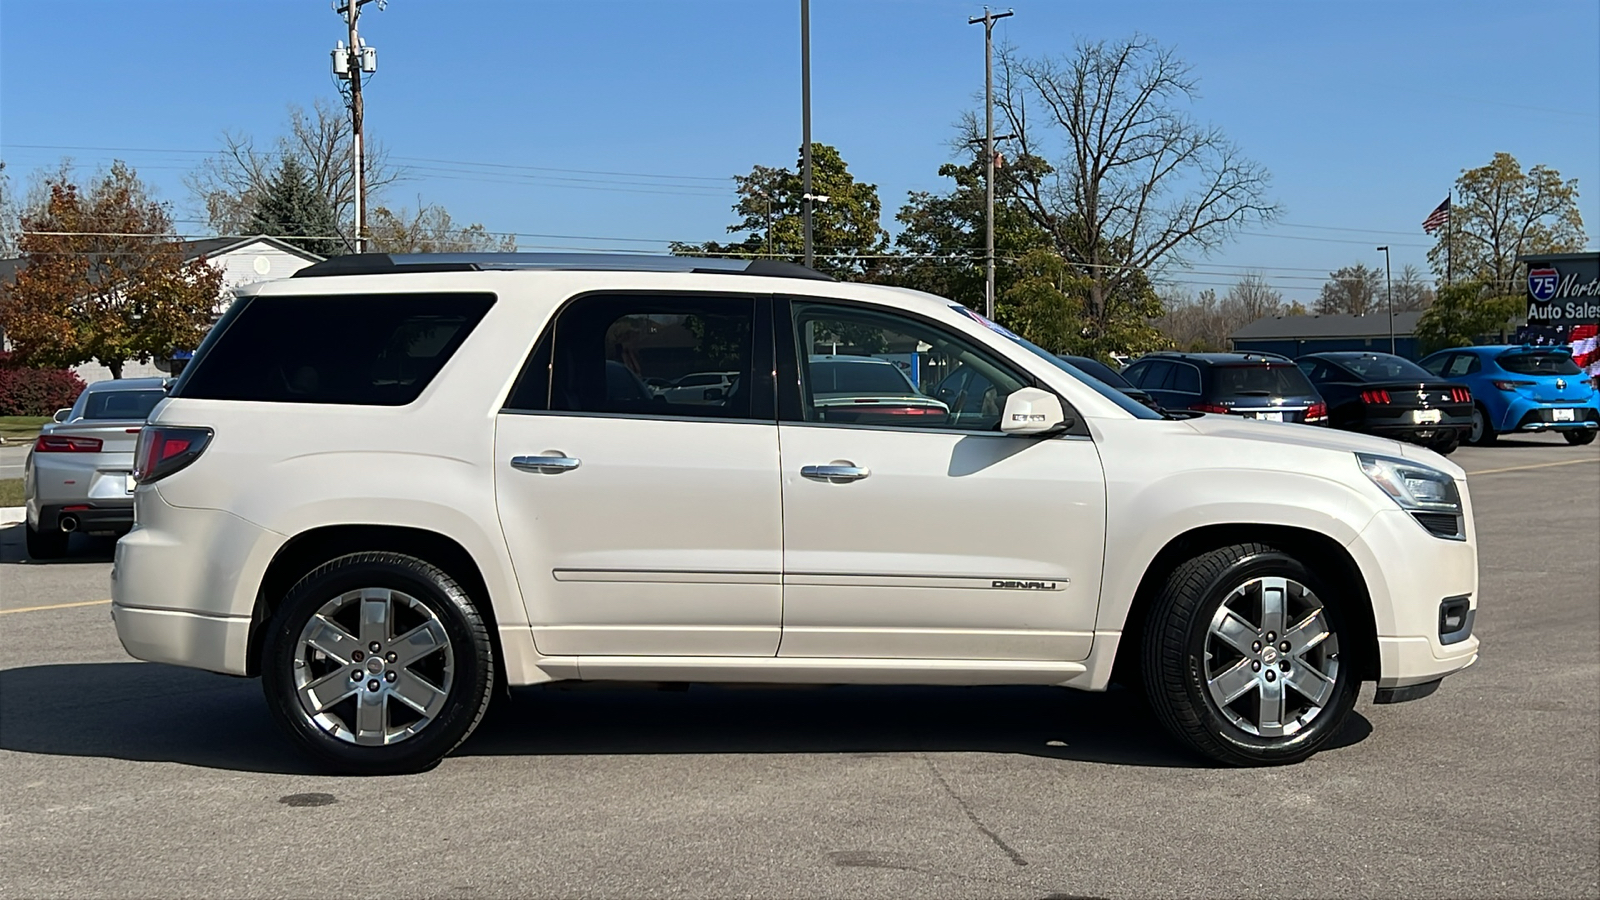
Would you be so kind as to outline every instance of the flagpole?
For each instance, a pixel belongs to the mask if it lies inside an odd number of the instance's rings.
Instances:
[[[1452,264],[1453,226],[1454,213],[1453,206],[1453,187],[1448,196],[1447,217],[1446,262],[1447,266],[1446,277],[1446,287],[1452,286],[1451,268]]]

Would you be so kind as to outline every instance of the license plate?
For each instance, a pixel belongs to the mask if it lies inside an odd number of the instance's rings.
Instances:
[[[1437,409],[1423,409],[1421,410],[1413,410],[1411,414],[1413,422],[1417,424],[1436,424],[1442,421],[1442,411]]]
[[[1575,421],[1575,411],[1570,408],[1558,408],[1552,410],[1553,417],[1553,421],[1561,422],[1563,421],[1568,422]]]
[[[1273,421],[1280,422],[1284,421],[1284,413],[1276,411],[1269,412],[1258,412],[1254,414],[1258,420]]]

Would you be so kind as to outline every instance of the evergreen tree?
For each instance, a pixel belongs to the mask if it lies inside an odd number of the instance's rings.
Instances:
[[[286,155],[257,201],[250,220],[250,227],[257,233],[280,237],[288,243],[324,257],[342,254],[345,248],[338,232],[334,213],[325,196],[316,190],[307,171],[295,158]]]

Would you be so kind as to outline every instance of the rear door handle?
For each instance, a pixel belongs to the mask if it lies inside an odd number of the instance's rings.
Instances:
[[[563,456],[517,456],[512,458],[511,463],[512,467],[519,470],[547,474],[555,474],[576,469],[581,465],[581,459]]]
[[[870,472],[868,468],[851,465],[831,465],[808,465],[801,468],[801,475],[807,478],[837,482],[848,482],[863,479],[869,476]]]

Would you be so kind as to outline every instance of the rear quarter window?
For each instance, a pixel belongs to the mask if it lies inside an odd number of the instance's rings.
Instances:
[[[208,342],[174,390],[174,396],[197,399],[392,406],[414,402],[495,302],[493,294],[466,294],[374,294],[322,296],[270,296],[249,298],[217,327],[225,329]]]

